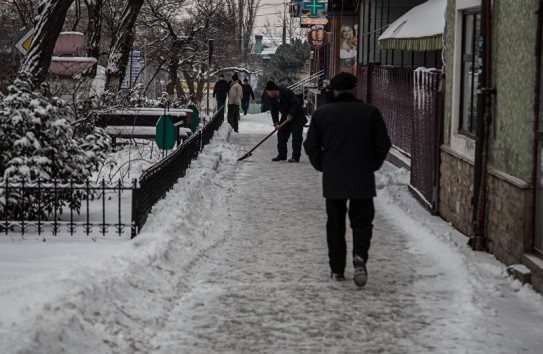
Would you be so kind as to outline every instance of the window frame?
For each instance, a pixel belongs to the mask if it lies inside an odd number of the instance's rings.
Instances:
[[[460,65],[460,83],[458,132],[473,138],[475,138],[477,112],[479,81],[475,85],[475,80],[481,71],[482,65],[477,65],[477,58],[480,60],[479,45],[481,18],[481,8],[461,10],[461,42]],[[473,73],[473,67],[477,70],[477,74],[466,74],[466,70],[471,70]],[[471,98],[469,103],[465,102],[467,98]],[[469,32],[471,35],[471,39],[467,38]],[[466,56],[470,56],[470,60],[466,60]],[[466,104],[470,104],[470,107],[466,109]],[[468,78],[471,82],[466,82]],[[470,16],[472,19],[468,22]],[[471,28],[466,27],[470,25]]]

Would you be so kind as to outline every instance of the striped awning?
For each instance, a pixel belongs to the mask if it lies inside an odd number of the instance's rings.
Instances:
[[[446,0],[430,0],[422,4],[413,8],[392,23],[382,35],[378,38],[378,45],[379,49],[388,49],[418,51],[433,51],[443,49],[442,39],[445,23]]]

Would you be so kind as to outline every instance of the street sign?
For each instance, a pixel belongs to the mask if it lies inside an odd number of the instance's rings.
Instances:
[[[156,124],[155,140],[159,149],[164,150],[169,150],[173,148],[175,143],[175,128],[170,118],[170,116],[166,115],[161,115],[159,119]]]
[[[16,49],[23,55],[26,55],[30,47],[33,37],[34,32],[34,28],[31,28],[15,45]]]

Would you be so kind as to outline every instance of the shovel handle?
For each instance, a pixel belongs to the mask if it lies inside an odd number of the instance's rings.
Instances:
[[[285,124],[289,122],[289,120],[286,120],[282,123],[271,132],[262,140],[255,146],[250,150],[246,153],[249,154],[257,148],[271,136],[278,130],[282,128]]]

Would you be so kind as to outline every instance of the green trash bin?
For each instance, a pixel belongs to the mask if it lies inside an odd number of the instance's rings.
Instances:
[[[260,113],[261,104],[259,103],[250,103],[249,106],[248,113],[251,114],[256,114]]]
[[[192,116],[192,120],[190,126],[190,128],[193,133],[197,130],[199,121],[199,114],[198,110],[194,104],[191,104],[187,106],[187,109],[191,109],[193,113]]]

